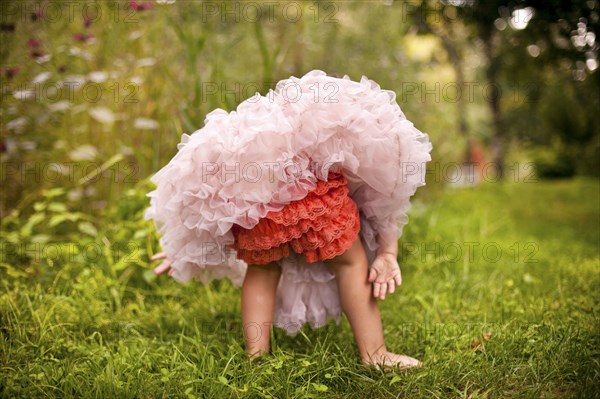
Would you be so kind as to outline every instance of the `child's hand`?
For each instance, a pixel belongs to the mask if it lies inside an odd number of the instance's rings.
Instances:
[[[150,258],[152,261],[156,260],[165,259],[161,264],[154,269],[154,274],[159,275],[171,268],[172,260],[168,258],[164,252],[160,252],[160,253],[154,255]],[[168,273],[170,277],[173,273],[174,271],[172,268]]]
[[[393,294],[396,286],[400,286],[402,282],[400,268],[396,256],[390,253],[382,253],[376,257],[370,269],[368,280],[369,282],[373,283],[373,294],[375,298],[385,299],[386,293]]]

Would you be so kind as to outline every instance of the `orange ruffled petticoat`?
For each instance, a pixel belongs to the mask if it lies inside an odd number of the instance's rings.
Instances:
[[[315,189],[309,192],[305,198],[290,203],[278,212],[270,212],[250,230],[234,224],[231,229],[235,239],[234,247],[237,251],[237,257],[249,264],[265,264],[289,256],[292,251],[303,255],[309,263],[333,258],[345,252],[357,238],[360,228],[359,212],[356,204],[349,196],[348,182],[341,172],[329,172],[327,181],[319,180]]]

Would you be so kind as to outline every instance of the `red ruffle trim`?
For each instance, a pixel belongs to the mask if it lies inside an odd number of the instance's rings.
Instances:
[[[270,212],[251,229],[246,229],[236,225],[231,226],[235,240],[234,248],[237,252],[237,257],[249,264],[265,264],[289,256],[293,251],[304,256],[309,263],[333,258],[345,252],[357,238],[360,228],[359,212],[355,203],[348,195],[347,179],[343,176],[343,172],[330,172],[327,181],[318,181],[315,189],[309,192],[305,198],[292,202],[277,212]]]

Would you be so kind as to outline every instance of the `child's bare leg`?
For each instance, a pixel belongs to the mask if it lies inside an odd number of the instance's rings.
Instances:
[[[276,262],[272,262],[266,265],[249,265],[245,277],[242,288],[242,318],[246,351],[252,360],[253,359],[269,351],[270,337],[270,327],[273,321],[274,315],[276,292],[281,272],[280,266]]]
[[[324,262],[329,270],[336,275],[341,306],[351,326],[363,363],[405,366],[409,367],[419,365],[417,360],[410,357],[388,352],[384,340],[382,323],[377,301],[372,292],[372,284],[368,282],[368,260],[359,237],[344,254]]]

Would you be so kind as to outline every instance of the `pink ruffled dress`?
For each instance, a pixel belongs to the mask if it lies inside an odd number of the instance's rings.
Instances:
[[[341,311],[335,278],[325,267],[324,261],[344,252],[357,237],[361,239],[371,266],[378,246],[378,238],[384,242],[397,242],[408,219],[410,199],[418,187],[425,184],[425,169],[432,148],[427,135],[419,131],[406,118],[396,102],[395,94],[363,76],[360,82],[327,76],[323,71],[314,70],[299,78],[293,77],[281,81],[265,96],[257,95],[244,101],[231,113],[218,109],[206,115],[204,127],[190,135],[184,134],[173,159],[152,177],[157,189],[148,194],[151,201],[144,218],[152,219],[160,235],[161,248],[172,261],[173,277],[181,283],[193,279],[206,283],[214,279],[229,278],[235,286],[241,286],[248,264],[277,262],[283,267],[277,293],[275,324],[294,336],[307,322],[315,329],[325,324],[330,317],[339,322]]]

